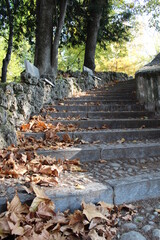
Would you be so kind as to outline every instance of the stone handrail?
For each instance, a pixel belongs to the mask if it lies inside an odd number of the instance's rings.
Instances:
[[[160,65],[158,64],[158,60],[160,56],[159,53],[154,60],[150,63],[143,67],[143,68],[136,72],[135,77],[137,84],[137,97],[141,104],[144,104],[146,110],[153,111],[158,114],[160,113]]]

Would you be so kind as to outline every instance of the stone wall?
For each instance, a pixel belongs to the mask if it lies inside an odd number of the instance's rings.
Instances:
[[[102,80],[96,79],[91,77],[86,74],[82,74],[79,72],[73,73],[66,79],[62,77],[55,81],[55,86],[54,88],[50,85],[46,83],[43,78],[39,79],[28,74],[23,72],[21,76],[21,83],[17,83],[1,84],[0,87],[0,149],[4,148],[11,144],[16,144],[16,129],[18,129],[22,123],[29,121],[30,116],[36,113],[39,113],[42,108],[45,104],[52,104],[57,99],[62,99],[65,97],[70,97],[81,91],[85,91],[91,89],[96,86],[102,85],[107,82],[111,80],[127,80],[127,74],[117,73],[98,73],[97,75],[102,78]]]
[[[137,72],[135,76],[137,84],[137,97],[140,102],[141,103],[145,105],[145,107],[147,110],[156,112],[158,115],[160,112],[160,54],[158,54],[152,61]]]

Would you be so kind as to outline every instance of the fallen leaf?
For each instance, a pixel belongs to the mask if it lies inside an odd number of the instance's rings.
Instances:
[[[67,143],[70,143],[71,142],[71,138],[67,133],[63,135],[63,141]]]
[[[91,204],[87,204],[84,202],[82,202],[83,213],[87,218],[90,222],[93,218],[101,218],[105,220],[106,220],[108,219],[97,210],[95,205]]]
[[[75,187],[75,189],[80,190],[84,190],[85,188],[85,186],[80,184],[76,184]]]
[[[123,138],[117,141],[119,143],[124,143],[126,141],[125,138]]]

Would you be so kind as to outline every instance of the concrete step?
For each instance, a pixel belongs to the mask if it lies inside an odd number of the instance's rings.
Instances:
[[[59,123],[59,122],[65,125],[73,124],[74,125],[78,128],[84,129],[91,128],[96,128],[98,129],[104,127],[102,126],[106,126],[110,129],[127,128],[153,128],[160,127],[160,119],[109,119],[101,120],[93,119],[89,119],[85,120],[61,120],[55,121],[57,120],[51,121],[53,125],[55,125]]]
[[[134,104],[126,105],[110,104],[104,105],[106,104],[98,104],[97,102],[97,105],[62,105],[53,105],[53,109],[55,109],[59,112],[68,111],[140,111],[144,110],[144,106],[142,105]],[[45,108],[47,109],[47,107],[50,109],[51,109],[51,106],[47,106]]]
[[[141,118],[150,117],[148,118],[154,117],[154,113],[145,111],[129,111],[131,112],[125,111],[119,111],[111,112],[91,111],[80,111],[56,112],[49,112],[48,110],[47,114],[51,116],[53,118],[69,118],[67,117],[73,118],[71,117],[78,118],[83,118],[100,119],[113,119],[118,118],[116,119],[133,118]],[[42,115],[46,115],[45,111]]]
[[[68,132],[69,136],[73,139],[77,139],[82,140],[86,142],[93,143],[99,141],[97,142],[106,143],[110,143],[118,141],[121,141],[121,139],[124,139],[124,141],[134,141],[134,140],[138,141],[142,141],[148,139],[158,139],[160,135],[160,129],[153,128],[149,129],[124,129],[102,130],[82,131]],[[35,138],[36,139],[40,139],[40,138],[44,139],[45,137],[45,133],[41,132],[37,132],[39,133],[25,133],[25,136],[28,137],[30,136]],[[55,133],[61,138],[59,139],[63,139],[63,135],[67,132],[59,132]]]

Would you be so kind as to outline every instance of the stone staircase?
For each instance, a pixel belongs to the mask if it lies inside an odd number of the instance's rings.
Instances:
[[[138,103],[136,99],[136,84],[135,80],[126,81],[118,82],[113,86],[104,87],[90,91],[84,96],[66,99],[62,101],[55,101],[54,105],[45,107],[46,111],[41,112],[43,116],[48,115],[53,118],[50,120],[55,126],[58,122],[67,125],[71,124],[76,125],[76,131],[67,132],[71,139],[78,139],[79,143],[74,146],[55,150],[51,149],[45,150],[41,149],[37,150],[38,154],[55,157],[58,159],[75,159],[79,158],[84,171],[80,172],[65,172],[61,174],[58,186],[45,188],[46,193],[54,202],[57,209],[64,210],[68,208],[72,210],[79,208],[82,201],[91,202],[95,202],[104,201],[110,203],[120,204],[124,202],[128,202],[160,196],[160,123],[160,119],[155,117],[154,113],[145,111],[143,106]],[[24,134],[27,138],[31,136],[37,139],[45,138],[44,132],[33,133],[29,132]],[[62,139],[65,132],[57,132],[57,135]]]

